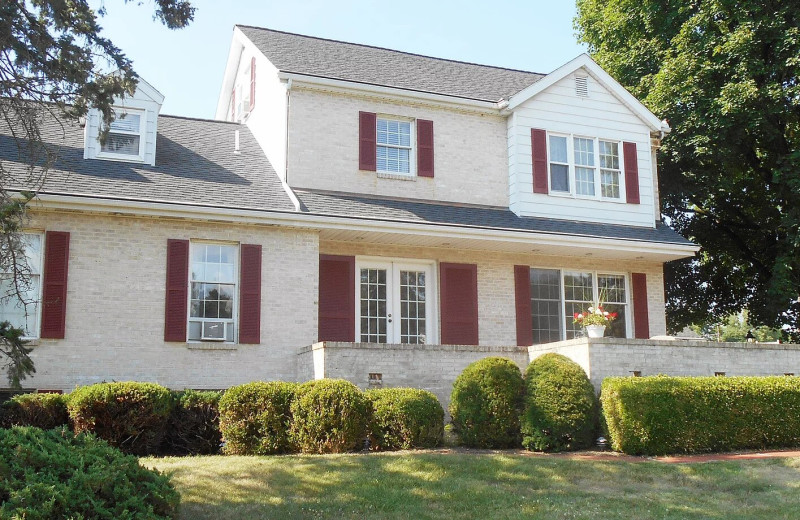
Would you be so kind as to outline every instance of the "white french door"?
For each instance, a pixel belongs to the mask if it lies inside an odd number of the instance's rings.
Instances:
[[[356,266],[356,335],[357,341],[375,343],[399,343],[422,344],[435,342],[433,264],[409,262],[390,262],[378,260],[358,260]]]

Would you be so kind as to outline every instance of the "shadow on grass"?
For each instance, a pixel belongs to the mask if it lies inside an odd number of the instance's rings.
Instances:
[[[169,473],[182,496],[182,519],[310,518],[406,518],[421,519],[524,518],[717,518],[724,519],[793,518],[794,511],[800,511],[800,459],[671,465],[654,462],[611,462],[528,457],[511,454],[445,454],[404,452],[392,454],[262,457],[209,457],[150,459],[144,462]]]

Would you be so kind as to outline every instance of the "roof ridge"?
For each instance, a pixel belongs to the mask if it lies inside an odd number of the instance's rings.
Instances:
[[[472,62],[432,56],[373,45],[351,42],[329,38],[308,35],[255,26],[244,24],[235,24],[236,27],[242,27],[301,37],[311,39],[336,43],[351,45],[368,48],[393,52],[406,55],[462,64],[521,73],[538,75],[543,77],[548,74],[537,72],[493,65],[489,65]]]

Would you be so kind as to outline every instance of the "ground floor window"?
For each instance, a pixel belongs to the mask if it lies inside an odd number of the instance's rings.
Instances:
[[[16,258],[15,265],[0,266],[0,321],[9,321],[12,326],[23,329],[27,338],[39,338],[40,301],[41,297],[41,280],[43,249],[43,235],[33,233],[26,233],[21,236],[22,243],[18,245],[11,245],[5,242],[0,247],[6,248],[11,247],[18,251],[24,251],[24,256]],[[3,259],[12,256],[4,254]]]
[[[233,245],[191,242],[190,297],[188,329],[188,339],[194,341],[216,341],[235,342],[235,323],[237,284],[237,266],[238,247]]]
[[[425,344],[431,342],[434,336],[433,273],[433,264],[409,262],[389,262],[377,260],[359,260],[356,270],[356,305],[357,309],[356,324],[356,336],[360,342]]]
[[[618,318],[606,332],[606,336],[623,338],[628,337],[629,323],[627,279],[626,275],[586,271],[570,271],[555,269],[532,268],[530,272],[531,306],[531,320],[533,332],[533,343],[537,344],[582,337],[585,331],[573,323],[573,314],[584,311],[595,302],[602,302],[605,310],[618,313]]]

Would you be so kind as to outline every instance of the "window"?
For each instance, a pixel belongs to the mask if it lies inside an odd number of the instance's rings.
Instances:
[[[412,174],[413,170],[412,137],[412,122],[408,121],[382,118],[378,117],[377,121],[376,144],[376,164],[378,172],[402,174]]]
[[[188,337],[189,341],[216,341],[235,342],[235,328],[237,281],[237,262],[238,246],[191,242],[190,295]]]
[[[550,191],[555,193],[568,194],[583,198],[595,198],[607,200],[622,200],[624,186],[620,162],[620,142],[585,137],[550,134],[548,139],[549,147]]]
[[[15,327],[22,328],[25,332],[25,337],[34,338],[39,336],[40,303],[41,297],[41,279],[43,250],[42,245],[43,239],[41,234],[24,234],[22,238],[23,242],[21,245],[24,251],[24,257],[17,259],[16,269],[12,266],[3,266],[4,272],[0,272],[0,321],[8,321]]]
[[[144,118],[144,112],[136,112],[128,110],[122,111],[115,111],[115,119],[111,124],[105,142],[101,144],[101,152],[105,154],[132,157],[141,157],[142,137],[142,125]]]
[[[593,272],[577,272],[552,269],[531,268],[530,272],[531,304],[533,343],[537,344],[582,337],[585,332],[577,325],[573,324],[573,314],[584,311],[594,303],[600,301],[608,312],[618,312],[618,317],[606,331],[606,337],[628,337],[628,303],[627,276],[620,274],[609,274]]]

